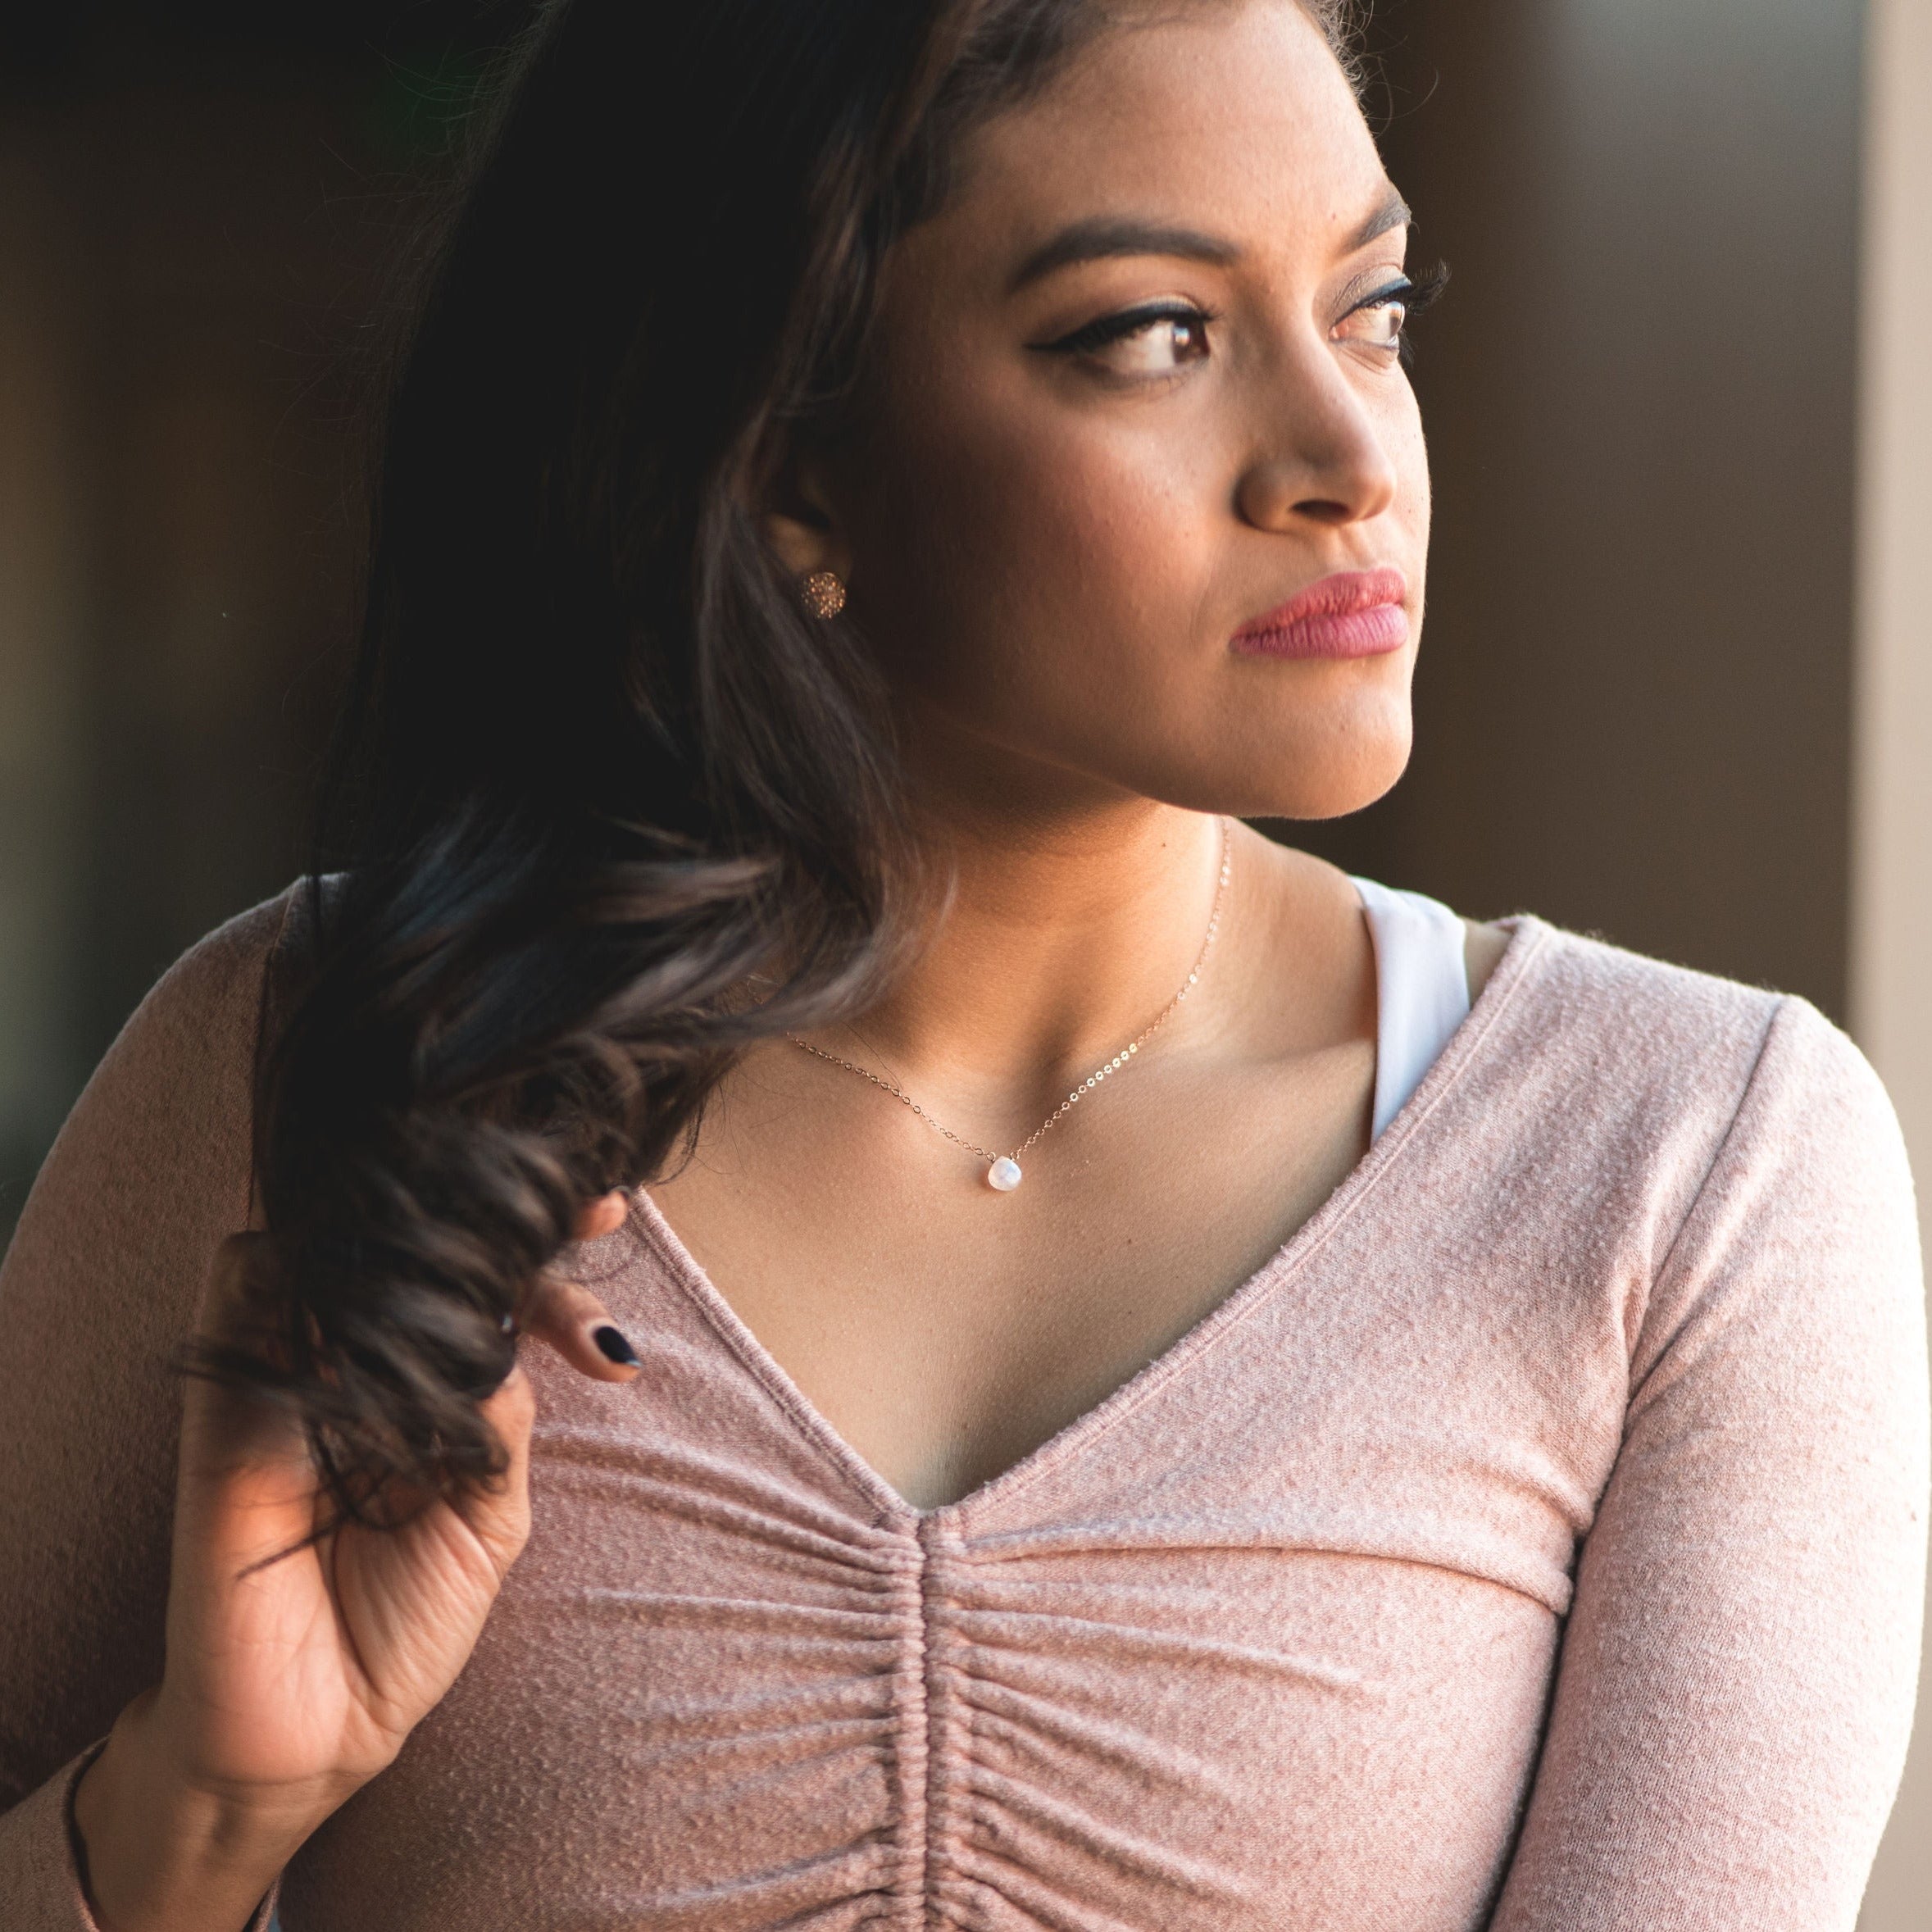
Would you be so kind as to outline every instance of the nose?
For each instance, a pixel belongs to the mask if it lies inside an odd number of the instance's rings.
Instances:
[[[1371,407],[1341,366],[1333,348],[1325,343],[1311,343],[1282,372],[1271,410],[1271,434],[1244,467],[1237,485],[1236,506],[1243,519],[1260,530],[1278,530],[1310,525],[1334,529],[1372,519],[1391,508],[1399,489],[1399,473]]]

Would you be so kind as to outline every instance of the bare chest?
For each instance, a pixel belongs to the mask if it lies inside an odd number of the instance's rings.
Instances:
[[[690,1166],[651,1190],[663,1216],[721,1294],[830,1426],[902,1497],[924,1508],[955,1500],[1021,1459],[1092,1408],[1169,1348],[1265,1263],[1330,1195],[1365,1151],[1374,1047],[1366,1040],[1240,1071],[1151,1079],[1069,1119],[1029,1152],[1023,1184],[1008,1194],[987,1186],[984,1163],[950,1144],[907,1110],[857,1082],[743,1088],[727,1097]]]

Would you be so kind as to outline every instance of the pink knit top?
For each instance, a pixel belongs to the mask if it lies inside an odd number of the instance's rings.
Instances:
[[[316,1834],[281,1881],[285,1932],[721,1932],[947,1927],[992,1932],[1848,1932],[1904,1757],[1917,1655],[1928,1491],[1926,1347],[1911,1185],[1890,1107],[1858,1052],[1807,1004],[1652,963],[1525,918],[1474,1011],[1389,1130],[1312,1220],[1166,1355],[1016,1467],[948,1507],[909,1507],[830,1430],[640,1197],[628,1227],[576,1258],[648,1364],[634,1385],[594,1384],[536,1348],[535,1530],[466,1671],[390,1768]],[[0,1926],[14,1932],[90,1928],[68,1838],[68,1794],[121,1703],[160,1675],[177,1401],[164,1357],[193,1322],[215,1244],[250,1211],[248,1080],[279,902],[224,928],[163,980],[101,1068],[36,1187],[0,1283]]]

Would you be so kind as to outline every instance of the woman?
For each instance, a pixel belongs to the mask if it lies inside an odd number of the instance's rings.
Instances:
[[[1340,875],[1234,822],[1357,810],[1402,770],[1429,520],[1423,441],[1402,362],[1407,220],[1354,101],[1335,19],[1288,0],[714,1],[683,14],[572,0],[549,7],[486,136],[395,388],[366,632],[321,882],[224,928],[162,981],[98,1075],[38,1184],[4,1276],[1,1920],[20,1932],[239,1928],[550,1927],[1847,1929],[1898,1779],[1911,1713],[1926,1493],[1925,1345],[1909,1177],[1885,1097],[1851,1045],[1805,1004],[1652,964],[1523,918],[1490,929]],[[194,1335],[180,1430],[168,1363]]]

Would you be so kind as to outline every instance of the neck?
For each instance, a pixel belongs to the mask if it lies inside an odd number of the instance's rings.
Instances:
[[[935,915],[911,966],[856,1025],[824,1037],[934,1095],[993,1115],[1046,1107],[1144,1030],[1173,998],[1199,956],[1214,903],[1222,848],[1221,821],[1212,816],[1130,798],[1055,811],[920,810],[915,821],[939,875],[953,880],[951,900]],[[1190,1011],[1184,1005],[1163,1030],[1177,1038]]]

